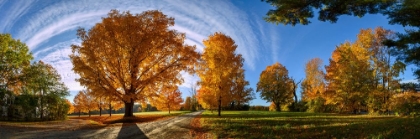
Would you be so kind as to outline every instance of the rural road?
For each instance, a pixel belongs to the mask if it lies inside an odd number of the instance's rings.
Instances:
[[[105,139],[116,139],[114,138],[123,139],[169,139],[173,138],[180,139],[188,139],[193,137],[189,134],[190,128],[190,122],[195,116],[199,115],[203,111],[198,111],[162,120],[151,122],[135,124],[137,123],[123,123],[115,124],[101,128],[96,128],[90,129],[88,128],[76,129],[71,125],[67,125],[68,127],[39,128],[23,127],[9,127],[0,125],[0,138],[9,138],[13,139],[30,138],[59,138],[66,139],[64,138],[79,139],[90,138]],[[75,121],[71,123],[78,122],[87,122],[85,121]]]

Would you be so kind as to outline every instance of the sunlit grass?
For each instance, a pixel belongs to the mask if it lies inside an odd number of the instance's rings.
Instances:
[[[354,115],[325,114],[321,113],[278,112],[254,111],[226,111],[222,112],[222,116],[218,117],[216,112],[205,111],[202,115],[200,121],[203,129],[209,131],[218,138],[412,138],[420,136],[420,119],[418,118],[386,116]]]

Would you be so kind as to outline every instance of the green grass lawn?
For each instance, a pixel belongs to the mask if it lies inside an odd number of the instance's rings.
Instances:
[[[420,137],[420,118],[387,116],[352,115],[329,114],[319,113],[285,112],[251,111],[222,111],[222,117],[217,117],[217,110],[212,113],[209,111],[205,111],[202,115],[200,120],[203,130],[212,133],[215,137],[220,138],[299,138],[364,138],[413,138]]]

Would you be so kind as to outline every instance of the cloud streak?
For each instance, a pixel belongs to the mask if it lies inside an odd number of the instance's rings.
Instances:
[[[10,32],[10,29],[15,22],[16,24],[17,19],[21,18],[30,8],[32,4],[35,1],[30,1],[18,0],[13,3],[9,2],[11,1],[0,1],[0,8],[2,8],[11,7],[7,9],[9,10],[3,11],[1,12],[0,16],[3,17],[2,23],[0,23],[0,31],[6,32]],[[6,21],[8,22],[3,22]]]
[[[270,40],[266,39],[261,41],[257,39],[259,35],[264,35],[266,29],[262,24],[253,20],[260,20],[260,17],[254,16],[250,16],[230,2],[224,1],[176,1],[172,0],[160,1],[143,1],[141,2],[133,0],[121,1],[111,1],[105,2],[93,0],[80,0],[78,1],[63,1],[53,2],[38,9],[41,10],[32,10],[41,1],[17,1],[16,3],[0,2],[0,8],[10,4],[12,6],[8,8],[2,8],[0,12],[9,11],[10,15],[0,17],[0,21],[6,21],[0,25],[0,31],[5,32],[10,28],[14,30],[13,34],[15,38],[20,39],[28,45],[33,52],[36,60],[42,60],[54,66],[63,77],[63,81],[69,87],[71,91],[76,91],[83,88],[74,80],[79,77],[72,70],[72,65],[68,57],[71,52],[70,47],[71,44],[80,44],[80,40],[77,39],[75,35],[78,27],[91,28],[95,23],[100,22],[103,17],[112,9],[116,9],[122,11],[130,10],[131,13],[139,13],[146,10],[156,9],[161,11],[171,17],[175,17],[175,25],[173,29],[186,33],[186,38],[185,43],[197,46],[198,51],[202,52],[204,48],[202,41],[215,32],[222,32],[233,38],[238,46],[237,53],[242,54],[245,60],[245,64],[248,69],[254,70],[257,62],[261,59],[260,52],[267,50],[273,50],[273,55],[277,57],[274,47],[263,48],[266,46],[273,46],[277,44],[266,45]],[[189,87],[190,83],[198,80],[197,76],[193,76],[183,73],[185,83],[180,86]],[[260,34],[257,34],[253,28],[257,23]],[[24,16],[28,21],[16,20]],[[19,21],[18,25],[14,24]],[[274,35],[271,33],[267,35]]]

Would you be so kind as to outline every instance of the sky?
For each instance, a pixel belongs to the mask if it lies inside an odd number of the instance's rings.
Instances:
[[[170,28],[186,34],[185,44],[196,45],[198,52],[202,52],[204,47],[202,41],[215,32],[221,32],[231,37],[238,46],[236,53],[242,54],[244,59],[245,78],[250,82],[250,86],[255,90],[261,72],[268,66],[278,62],[287,68],[290,76],[298,80],[304,79],[305,75],[304,71],[305,63],[311,59],[317,57],[323,60],[323,65],[327,65],[332,52],[339,44],[348,41],[355,41],[360,29],[374,28],[379,26],[397,32],[404,32],[404,28],[400,25],[389,25],[387,17],[380,15],[366,15],[362,18],[350,16],[340,16],[336,23],[318,21],[316,16],[311,20],[312,24],[306,25],[286,26],[281,24],[277,25],[265,22],[263,18],[268,10],[273,8],[268,4],[259,0],[228,1],[223,0],[119,0],[9,0],[0,0],[0,33],[9,33],[14,38],[26,43],[33,54],[35,61],[41,60],[55,67],[61,76],[63,81],[69,89],[71,95],[67,97],[70,101],[80,90],[84,89],[75,79],[80,77],[71,70],[73,66],[68,56],[71,52],[70,44],[80,44],[81,40],[77,38],[76,32],[79,27],[89,29],[101,20],[112,8],[121,11],[129,11],[134,14],[149,10],[158,10],[171,17],[175,17],[175,26]],[[184,83],[178,87],[183,93],[183,98],[190,95],[189,90],[192,84],[199,80],[198,76],[183,74]],[[406,71],[400,78],[405,82],[414,81],[412,66],[408,66]],[[256,92],[256,98],[249,103],[253,105],[270,105],[266,101],[260,99],[260,94]],[[297,93],[300,95],[300,88]]]

